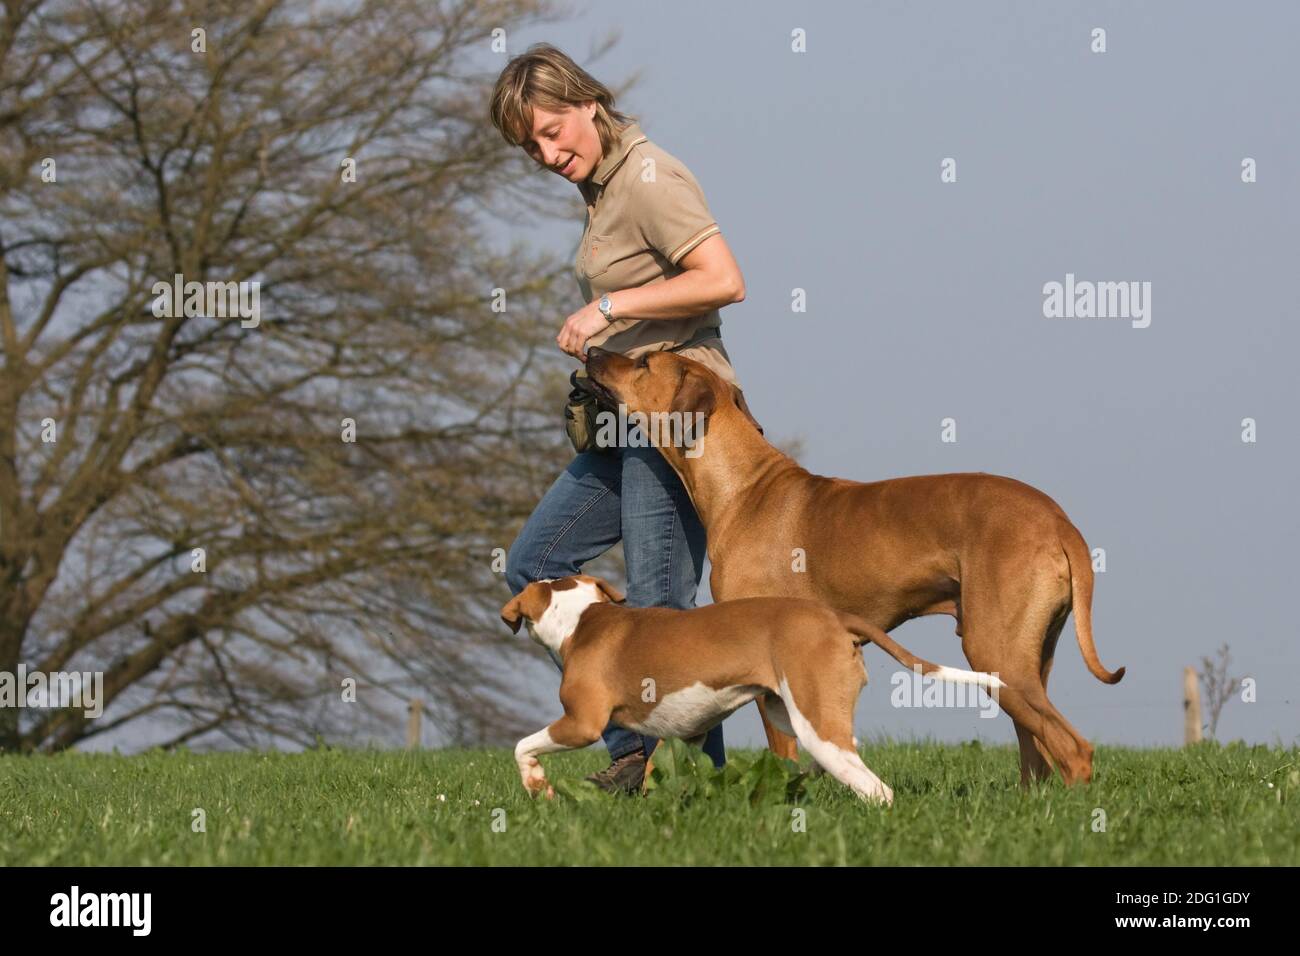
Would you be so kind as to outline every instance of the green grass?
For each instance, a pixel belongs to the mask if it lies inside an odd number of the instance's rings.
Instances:
[[[303,753],[202,754],[152,752],[132,757],[74,753],[48,757],[0,757],[0,865],[447,865],[800,864],[899,865],[1297,865],[1300,861],[1300,750],[1205,743],[1189,750],[1097,748],[1095,783],[1068,790],[1058,781],[1021,792],[1014,747],[887,743],[864,747],[865,760],[896,792],[892,810],[866,806],[828,776],[811,781],[797,805],[767,801],[751,807],[741,786],[684,802],[667,789],[642,797],[531,801],[522,789],[508,750],[395,752],[322,750]],[[603,748],[542,758],[551,781],[577,777],[607,764]],[[206,833],[192,832],[193,809],[206,811]],[[1094,808],[1106,811],[1106,832],[1093,832]]]

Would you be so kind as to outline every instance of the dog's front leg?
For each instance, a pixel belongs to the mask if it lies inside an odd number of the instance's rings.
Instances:
[[[515,748],[515,757],[523,785],[532,797],[545,794],[547,799],[553,799],[554,791],[546,779],[544,771],[538,759],[539,755],[585,747],[599,739],[604,723],[595,724],[598,729],[591,729],[594,722],[582,720],[568,713],[542,730],[521,740]]]

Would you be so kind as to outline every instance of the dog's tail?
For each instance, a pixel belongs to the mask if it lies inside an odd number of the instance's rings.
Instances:
[[[869,643],[874,643],[900,663],[907,667],[924,675],[955,683],[973,684],[990,690],[1007,686],[996,676],[988,673],[958,669],[936,664],[914,655],[889,637],[884,630],[859,616],[837,611],[841,623],[848,631],[861,639],[853,641],[856,647]]]
[[[1101,664],[1093,639],[1091,621],[1091,608],[1094,580],[1090,553],[1081,534],[1073,524],[1066,521],[1061,526],[1061,543],[1069,568],[1076,636],[1084,660],[1091,673],[1100,680],[1109,684],[1118,683],[1124,675],[1126,669],[1122,666],[1113,672],[1106,670]]]

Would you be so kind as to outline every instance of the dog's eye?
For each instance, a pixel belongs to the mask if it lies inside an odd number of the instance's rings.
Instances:
[[[648,367],[648,353],[642,356],[635,362],[635,367],[640,368],[644,368]]]

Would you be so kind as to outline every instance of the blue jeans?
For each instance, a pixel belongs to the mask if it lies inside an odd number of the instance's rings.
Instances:
[[[532,581],[578,574],[585,563],[604,553],[622,537],[627,575],[626,606],[683,608],[693,608],[706,554],[706,533],[681,481],[656,447],[622,447],[607,455],[594,452],[579,453],[541,499],[508,552],[506,576],[511,593],[517,595]],[[658,741],[610,723],[601,734],[613,761],[641,749],[649,757]],[[708,733],[702,748],[718,768],[726,763],[721,723]],[[552,660],[560,667],[558,656],[552,653]]]

